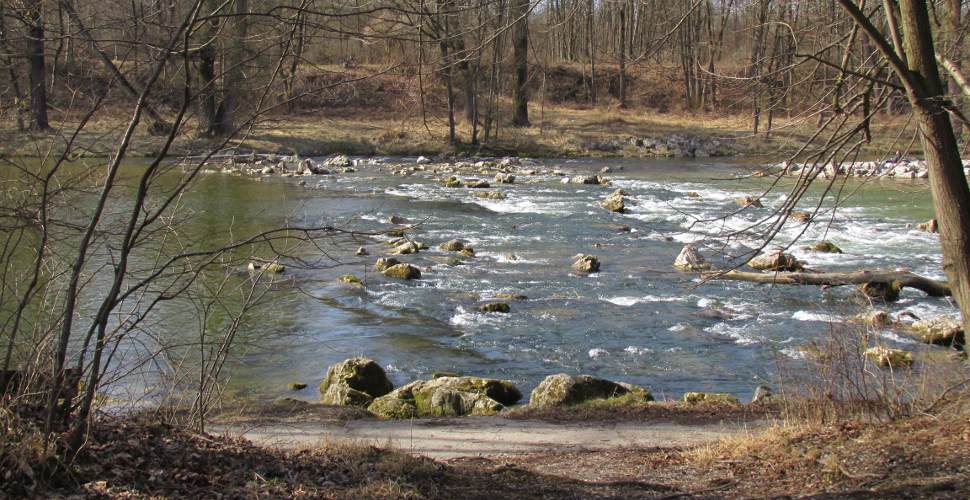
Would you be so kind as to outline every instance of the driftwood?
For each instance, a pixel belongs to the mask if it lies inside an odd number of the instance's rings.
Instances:
[[[805,272],[787,272],[765,273],[734,271],[722,272],[708,272],[701,275],[706,279],[715,279],[786,285],[806,285],[829,286],[882,284],[891,287],[894,282],[903,287],[909,287],[921,290],[930,296],[939,297],[952,295],[950,287],[947,283],[920,276],[906,271],[864,271],[859,271],[842,273],[838,272],[823,272],[819,273]]]

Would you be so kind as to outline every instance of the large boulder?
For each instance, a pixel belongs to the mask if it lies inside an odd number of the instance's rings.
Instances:
[[[460,252],[466,248],[466,244],[460,240],[454,239],[443,243],[440,245],[440,249],[451,252]]]
[[[418,268],[409,264],[402,263],[391,266],[382,271],[385,277],[407,280],[421,279],[421,273]]]
[[[954,346],[961,346],[965,344],[965,333],[958,316],[943,315],[932,318],[917,321],[910,326],[916,332],[918,337],[922,342],[935,345]]]
[[[694,271],[711,269],[711,267],[693,244],[685,245],[673,264],[676,269],[683,271]]]
[[[653,401],[652,395],[646,389],[628,384],[623,384],[587,375],[571,376],[562,373],[546,377],[533,391],[530,397],[530,405],[536,407],[553,407],[573,405],[595,400],[611,399],[632,394],[642,401]]]
[[[604,208],[612,212],[619,213],[626,213],[625,200],[626,193],[622,189],[618,189],[606,197],[600,204]]]
[[[508,173],[500,173],[495,174],[494,180],[496,183],[507,184],[512,184],[516,181],[516,176]]]
[[[519,401],[523,395],[510,381],[473,377],[459,377],[445,376],[426,381],[415,381],[373,401],[367,408],[380,417],[392,419],[419,417],[446,417],[470,415],[491,415]]]
[[[821,253],[834,253],[839,254],[843,253],[840,247],[829,241],[820,241],[808,246],[803,249],[810,251]]]
[[[574,271],[582,273],[595,273],[599,271],[600,267],[600,262],[596,256],[585,254],[579,254],[574,257],[574,261],[571,267]]]
[[[397,259],[393,258],[379,258],[375,263],[375,269],[380,272],[382,272],[400,263]]]
[[[802,269],[801,263],[793,256],[779,249],[774,249],[759,255],[749,261],[748,265],[756,270],[773,271],[797,271]]]
[[[900,293],[903,287],[899,281],[892,281],[891,283],[883,282],[870,282],[859,285],[858,290],[865,296],[870,299],[887,302],[893,302],[899,299]]]
[[[393,386],[383,369],[373,360],[362,356],[345,360],[329,367],[326,376],[319,386],[322,402],[328,404],[358,406],[367,406],[375,398],[386,395],[393,390]]]

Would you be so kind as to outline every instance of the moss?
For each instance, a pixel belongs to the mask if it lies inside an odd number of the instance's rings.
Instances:
[[[687,392],[683,397],[683,401],[689,404],[728,404],[735,405],[740,404],[738,398],[732,395],[725,393]]]
[[[469,246],[465,246],[459,253],[462,257],[470,258],[475,256],[475,252],[473,248]]]
[[[894,281],[890,283],[880,282],[871,282],[860,285],[858,289],[868,298],[888,302],[893,302],[899,299],[900,293],[903,287],[901,282]]]
[[[811,251],[823,253],[834,253],[839,254],[843,253],[839,247],[832,243],[828,241],[821,241],[807,247],[805,248]]]
[[[401,263],[395,258],[379,258],[376,262],[374,267],[378,271],[382,272],[389,268]]]

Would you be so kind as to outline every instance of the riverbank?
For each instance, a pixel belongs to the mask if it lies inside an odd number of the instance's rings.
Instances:
[[[557,158],[582,157],[629,157],[652,158],[734,157],[761,158],[774,162],[791,154],[815,132],[814,124],[805,119],[778,120],[771,136],[751,134],[749,116],[662,113],[647,110],[595,109],[560,106],[532,107],[532,126],[519,129],[501,125],[494,139],[483,145],[469,145],[470,130],[458,128],[459,146],[448,145],[447,122],[439,116],[401,115],[371,112],[360,108],[333,108],[314,113],[264,117],[229,141],[199,138],[191,122],[183,134],[177,136],[168,153],[172,157],[206,154],[213,150],[312,157],[336,154],[401,156],[438,155],[460,152],[490,156],[513,156]],[[63,150],[81,117],[64,114],[51,133],[18,132],[11,123],[0,123],[0,155],[7,157],[41,157]],[[96,115],[74,139],[74,156],[105,157],[111,155],[127,123],[128,113],[106,112]],[[902,118],[885,118],[873,126],[874,141],[861,149],[864,156],[878,158],[907,145],[896,143],[900,130],[909,126]],[[131,141],[129,157],[151,157],[161,151],[165,137],[148,134],[148,124],[140,124]]]
[[[266,446],[226,435],[200,434],[161,423],[149,415],[124,419],[99,418],[86,445],[69,466],[40,452],[37,441],[6,439],[1,456],[5,478],[0,491],[13,496],[79,495],[83,498],[213,497],[244,498],[638,498],[711,497],[756,498],[788,496],[911,498],[965,498],[970,489],[970,425],[965,408],[950,402],[927,415],[891,420],[873,420],[862,415],[827,423],[786,419],[767,426],[718,435],[703,434],[709,425],[662,426],[650,421],[588,422],[581,427],[589,434],[617,428],[654,432],[659,439],[505,452],[467,453],[436,460],[406,448],[343,440],[307,441],[291,447]],[[496,416],[473,421],[425,420],[413,422],[418,431],[452,432],[456,437],[471,424],[482,430],[478,437],[492,443],[504,442],[509,421]],[[4,414],[6,429],[25,439],[31,435],[31,427]],[[532,421],[518,426],[556,430],[556,425]]]

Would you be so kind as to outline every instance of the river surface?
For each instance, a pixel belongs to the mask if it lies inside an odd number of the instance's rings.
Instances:
[[[670,266],[685,243],[723,241],[723,232],[745,228],[765,217],[770,208],[739,211],[733,198],[759,194],[770,181],[756,178],[737,179],[738,166],[700,161],[590,160],[544,161],[540,168],[559,168],[571,173],[594,173],[609,165],[614,187],[564,184],[560,175],[519,176],[518,183],[491,187],[507,194],[505,201],[475,198],[475,189],[446,189],[430,175],[396,176],[374,165],[334,177],[252,179],[212,173],[196,191],[195,207],[203,212],[202,225],[245,221],[249,228],[328,222],[368,232],[392,227],[386,221],[393,214],[422,224],[413,238],[428,243],[432,249],[399,258],[424,270],[422,280],[409,282],[387,279],[372,271],[375,258],[387,250],[383,237],[362,238],[326,250],[339,262],[326,269],[287,269],[287,275],[301,292],[282,292],[242,331],[244,338],[260,338],[232,364],[232,393],[262,399],[294,394],[285,389],[290,380],[311,384],[295,396],[315,400],[316,386],[330,364],[355,355],[371,356],[386,368],[395,385],[443,371],[509,379],[528,392],[547,374],[584,373],[647,386],[656,394],[674,397],[691,390],[717,390],[748,398],[755,385],[775,381],[779,367],[799,362],[799,347],[827,335],[863,307],[850,287],[833,288],[769,286],[725,281],[701,283],[695,275],[675,272]],[[927,184],[919,181],[849,181],[842,191],[855,193],[809,228],[802,241],[830,240],[845,250],[843,254],[818,254],[793,247],[792,252],[811,268],[833,270],[904,267],[929,277],[942,278],[940,249],[936,236],[907,228],[933,216]],[[955,310],[949,301],[906,289],[900,301],[887,307],[893,313],[907,310],[924,317]],[[440,262],[446,254],[436,246],[455,237],[471,244],[478,254],[457,267]],[[524,294],[529,300],[511,302],[511,314],[477,313],[475,307],[501,291]],[[635,203],[629,214],[614,214],[600,208],[598,202],[616,187],[624,188]],[[585,277],[570,272],[571,257],[579,252],[598,255],[602,271]],[[336,276],[353,272],[367,281],[363,291],[334,282]],[[919,345],[888,330],[880,333],[887,344],[920,350]],[[732,238],[728,250],[759,246],[757,234]],[[787,243],[804,227],[791,221],[778,240]],[[785,186],[765,197],[766,208],[783,202]],[[813,207],[821,190],[811,192],[800,206]],[[357,245],[369,249],[370,257],[354,257]],[[617,232],[616,223],[629,226],[631,232]],[[713,246],[701,248],[710,257]]]
[[[432,249],[397,258],[422,268],[423,279],[407,282],[386,278],[372,270],[375,259],[389,250],[384,235],[328,240],[304,255],[325,265],[304,266],[291,261],[270,301],[256,309],[241,330],[230,368],[229,395],[262,401],[283,396],[317,399],[316,387],[329,365],[359,354],[375,358],[398,385],[441,371],[513,380],[527,395],[545,376],[556,373],[589,374],[649,387],[657,397],[678,397],[685,391],[725,391],[747,399],[756,385],[776,382],[780,370],[801,362],[799,348],[847,326],[845,321],[864,307],[851,287],[773,286],[724,281],[700,282],[695,274],[675,272],[671,265],[685,243],[700,242],[703,254],[716,260],[719,247],[734,255],[760,245],[760,235],[748,232],[726,239],[723,234],[755,226],[785,199],[788,180],[763,199],[767,208],[739,210],[735,197],[760,194],[771,180],[738,176],[743,165],[698,160],[544,160],[536,169],[592,174],[609,165],[613,187],[564,183],[560,174],[520,175],[515,184],[491,186],[508,197],[500,201],[474,197],[478,190],[444,188],[432,174],[392,175],[388,166],[362,166],[356,172],[333,176],[253,178],[216,173],[207,174],[182,203],[192,214],[182,232],[214,244],[231,232],[236,237],[282,225],[334,225],[367,233],[394,228],[387,221],[393,214],[421,224],[413,237]],[[909,228],[934,216],[929,191],[924,181],[851,181],[838,187],[853,196],[838,200],[838,211],[825,211],[801,238],[804,243],[827,239],[844,249],[842,254],[817,254],[792,246],[792,252],[810,268],[830,271],[905,267],[924,276],[943,278],[938,237]],[[187,309],[145,323],[152,336],[172,342],[194,340],[199,322]],[[909,310],[921,318],[956,310],[950,302],[906,288],[899,302],[883,307],[893,313]],[[438,244],[456,238],[472,244],[477,254],[456,267],[448,264]],[[500,292],[523,294],[528,300],[510,302],[511,314],[476,312],[476,307]],[[623,215],[605,211],[597,203],[619,186],[635,204]],[[590,253],[602,260],[601,271],[587,276],[571,273],[572,255]],[[914,350],[926,348],[888,329],[879,333],[887,344]],[[336,282],[336,277],[350,272],[366,280],[362,290]],[[791,220],[778,237],[787,244],[805,228]],[[810,210],[819,200],[821,188],[813,189],[799,205]],[[293,393],[286,388],[291,381],[308,382],[309,388]],[[369,257],[353,256],[359,245],[369,250]],[[822,207],[832,207],[837,201],[830,197]]]

